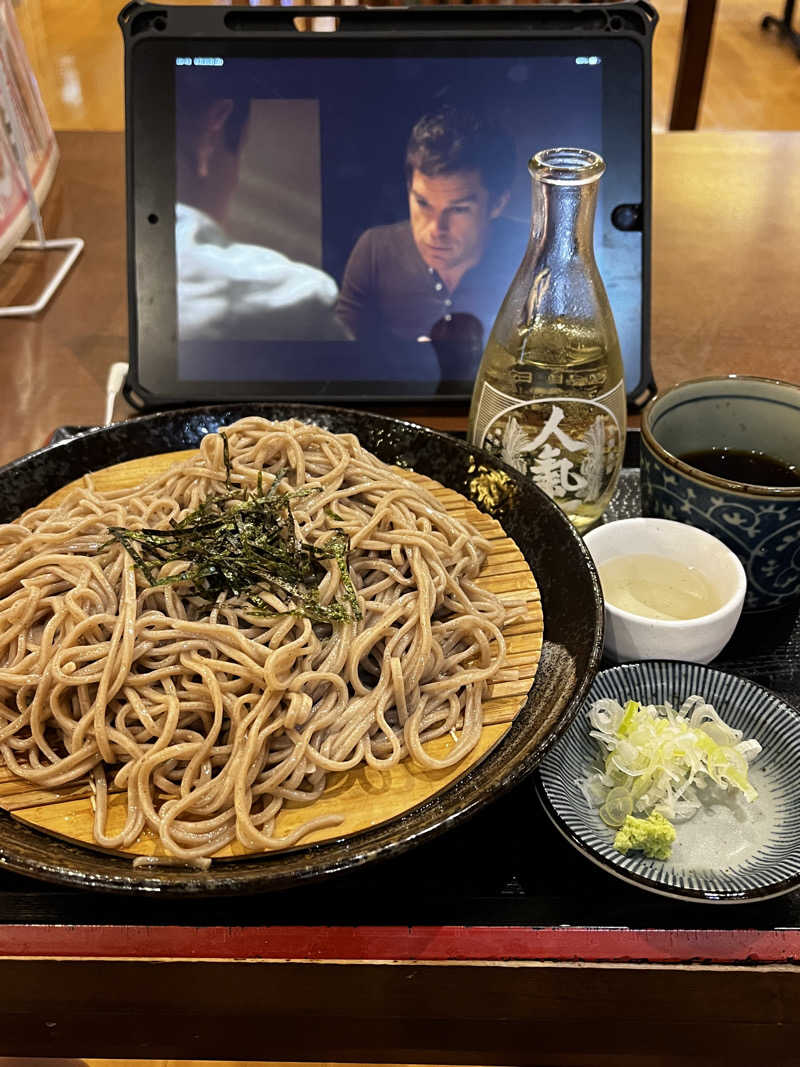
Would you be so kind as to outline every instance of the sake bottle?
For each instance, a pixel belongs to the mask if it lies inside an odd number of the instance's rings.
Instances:
[[[598,154],[584,149],[558,148],[539,151],[528,164],[533,186],[532,228],[528,248],[498,314],[479,367],[470,410],[469,438],[530,478],[563,509],[578,530],[584,530],[599,518],[613,493],[621,467],[625,434],[626,397],[618,335],[594,254],[593,231],[598,185],[606,165]]]

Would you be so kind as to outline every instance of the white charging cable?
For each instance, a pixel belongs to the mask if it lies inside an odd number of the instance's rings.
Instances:
[[[128,364],[123,362],[115,362],[110,367],[107,379],[105,417],[103,425],[107,426],[112,423],[115,403],[116,399],[120,392],[124,383],[128,369]]]

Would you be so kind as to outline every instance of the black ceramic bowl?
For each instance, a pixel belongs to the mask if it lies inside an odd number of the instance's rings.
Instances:
[[[147,416],[87,433],[17,460],[0,471],[0,522],[7,522],[68,482],[88,472],[126,460],[196,446],[205,434],[249,414],[274,419],[299,418],[335,432],[356,432],[362,444],[384,461],[406,465],[474,499],[475,472],[501,469],[507,476],[501,502],[491,511],[524,554],[540,586],[544,619],[544,644],[535,682],[521,711],[498,745],[454,783],[399,817],[350,836],[275,853],[214,863],[207,873],[176,867],[134,869],[128,857],[72,844],[25,826],[0,810],[0,866],[39,878],[94,889],[184,895],[239,893],[281,888],[396,854],[460,822],[528,775],[574,718],[594,677],[603,644],[603,609],[599,583],[591,559],[571,524],[542,492],[511,468],[450,437],[390,418],[340,409],[296,404],[252,404],[173,411]]]

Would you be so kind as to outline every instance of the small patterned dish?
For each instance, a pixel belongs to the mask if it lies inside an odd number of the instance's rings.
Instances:
[[[697,664],[655,660],[610,668],[597,674],[580,713],[540,766],[537,790],[547,814],[572,845],[604,869],[630,883],[660,894],[697,902],[736,904],[773,898],[800,887],[800,713],[778,697],[750,681]],[[588,710],[601,697],[658,704],[668,701],[676,708],[692,694],[701,694],[729,725],[760,741],[763,749],[750,765],[749,778],[760,794],[752,804],[720,804],[701,809],[691,820],[676,825],[677,834],[670,861],[651,860],[637,852],[622,854],[613,847],[614,831],[605,826],[576,783],[594,764],[598,745],[589,735]]]

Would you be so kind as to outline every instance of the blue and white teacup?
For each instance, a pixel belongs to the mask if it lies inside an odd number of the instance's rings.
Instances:
[[[735,481],[701,471],[678,457],[715,448],[762,453],[800,470],[800,385],[754,377],[733,375],[679,383],[653,399],[642,414],[641,487],[642,514],[684,522],[713,534],[735,552],[744,565],[748,585],[744,611],[775,610],[800,597],[800,484],[775,487]]]

